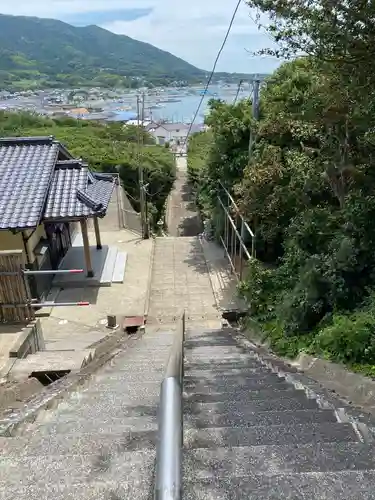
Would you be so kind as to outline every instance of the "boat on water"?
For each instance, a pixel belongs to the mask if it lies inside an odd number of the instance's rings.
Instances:
[[[158,102],[165,103],[174,103],[183,101],[179,98],[168,98],[164,99]]]
[[[150,108],[148,109],[158,109],[166,107],[163,104],[157,103],[148,107]]]
[[[115,108],[115,111],[121,111],[119,112],[126,111],[131,111],[133,109],[132,106],[121,106],[123,107],[119,107]]]

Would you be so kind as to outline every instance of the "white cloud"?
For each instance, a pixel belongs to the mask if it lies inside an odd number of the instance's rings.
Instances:
[[[101,26],[116,33],[125,34],[133,38],[147,42],[172,53],[204,69],[210,69],[223,40],[237,0],[189,0],[185,2],[173,0],[36,0],[19,0],[13,5],[0,0],[0,12],[8,14],[61,18],[68,14],[101,11],[149,8],[153,9],[150,14],[132,21],[115,21]],[[250,8],[243,2],[239,9],[230,35],[217,67],[218,71],[261,72],[271,70],[277,65],[276,61],[263,58],[252,58],[245,50],[255,51],[271,44],[269,38],[258,30],[250,16]]]

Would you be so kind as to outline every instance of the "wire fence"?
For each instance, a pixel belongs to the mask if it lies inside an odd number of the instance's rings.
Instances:
[[[228,190],[220,183],[222,192],[217,198],[218,206],[216,213],[216,219],[214,222],[216,230],[216,236],[223,247],[233,273],[240,282],[243,278],[246,264],[250,259],[256,258],[256,239],[255,234],[244,219],[237,205]]]

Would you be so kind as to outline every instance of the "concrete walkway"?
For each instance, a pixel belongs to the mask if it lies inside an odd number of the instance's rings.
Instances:
[[[90,306],[80,307],[53,307],[49,317],[41,319],[47,350],[68,349],[81,349],[89,346],[111,333],[106,327],[108,315],[125,316],[142,316],[146,313],[153,244],[153,240],[143,240],[133,232],[122,228],[119,197],[122,195],[115,190],[108,208],[106,216],[100,220],[101,239],[103,244],[117,247],[119,251],[127,254],[127,259],[124,283],[115,283],[108,287],[67,288],[63,290],[52,291],[55,302],[67,302],[86,301],[90,302]],[[92,229],[89,233],[90,244],[95,245],[95,234]]]
[[[202,225],[194,203],[194,197],[188,184],[187,179],[187,161],[186,157],[177,157],[176,160],[177,175],[174,187],[171,193],[168,201],[167,220],[168,234],[171,236],[194,236],[198,234],[202,231]]]
[[[213,321],[217,324],[220,318],[220,314],[217,308],[202,248],[198,237],[185,238],[168,237],[164,238],[156,238],[150,295],[149,321],[167,324],[173,322],[184,308],[189,320],[202,322]]]
[[[124,316],[144,316],[147,312],[148,296],[153,246],[153,240],[143,240],[133,232],[120,227],[119,207],[116,191],[110,203],[106,217],[100,220],[101,237],[103,245],[115,247],[120,251],[127,254],[127,260],[125,274],[123,283],[112,283],[112,286],[103,287],[95,286],[59,288],[52,289],[48,300],[56,302],[90,302],[89,306],[72,306],[45,308],[41,310],[40,321],[44,339],[45,351],[46,367],[51,365],[51,360],[56,363],[55,369],[65,369],[74,362],[78,371],[87,358],[88,348],[99,342],[112,333],[107,327],[107,315]],[[28,377],[29,373],[24,372],[24,368],[21,363],[9,363],[9,352],[12,346],[10,335],[0,335],[0,347],[3,355],[0,359],[0,377],[19,378],[23,376]],[[92,227],[89,233],[90,244],[95,248],[95,234]],[[12,336],[13,342],[17,341],[18,337],[15,332]],[[38,362],[36,366],[42,365],[38,357]],[[61,359],[65,359],[64,366],[62,366]],[[30,361],[36,356],[31,354]]]

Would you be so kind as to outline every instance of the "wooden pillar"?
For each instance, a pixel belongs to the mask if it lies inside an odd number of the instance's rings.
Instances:
[[[87,277],[92,277],[95,275],[94,274],[92,266],[90,250],[89,240],[88,236],[87,223],[86,219],[81,219],[80,222],[81,229],[83,241],[84,251],[85,261],[86,263]]]
[[[102,248],[100,232],[99,227],[99,222],[97,217],[94,217],[94,225],[96,240],[96,246],[98,250],[101,250]]]

